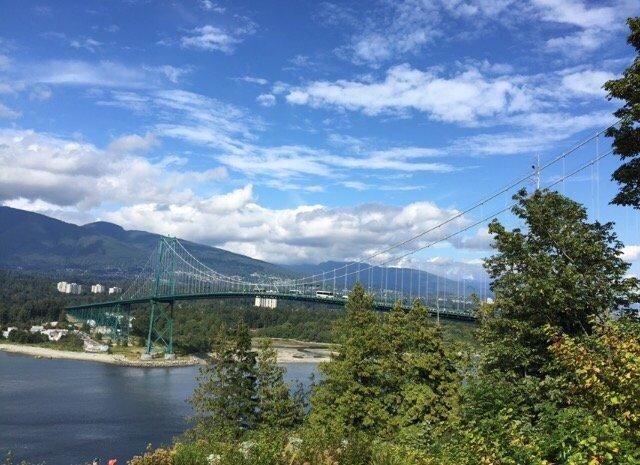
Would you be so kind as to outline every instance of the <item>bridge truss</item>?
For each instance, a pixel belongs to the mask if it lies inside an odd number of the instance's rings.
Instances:
[[[238,276],[230,276],[217,272],[194,257],[177,238],[161,236],[153,253],[144,268],[125,291],[115,300],[90,303],[68,307],[66,312],[78,322],[88,322],[109,332],[112,339],[127,339],[131,325],[131,312],[134,305],[147,305],[149,321],[145,353],[150,357],[155,347],[161,347],[167,356],[173,355],[173,315],[175,302],[211,299],[256,298],[256,302],[287,300],[335,306],[344,306],[349,290],[348,286],[356,281],[366,281],[368,270],[359,264],[346,265],[343,269],[303,278],[278,278],[258,276],[253,280]],[[407,292],[370,286],[368,290],[374,298],[374,307],[381,311],[390,310],[398,301],[405,308],[409,308],[414,299],[422,297],[418,294],[419,284],[410,285],[416,292]],[[464,320],[474,320],[470,302],[465,302],[462,308],[443,298],[432,311],[436,317]],[[396,270],[395,282],[399,279]],[[411,288],[407,281],[407,291]]]

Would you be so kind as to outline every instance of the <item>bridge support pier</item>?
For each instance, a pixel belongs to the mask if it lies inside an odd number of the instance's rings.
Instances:
[[[150,302],[151,307],[150,311],[149,326],[145,353],[143,355],[143,359],[149,359],[152,355],[154,345],[159,344],[164,345],[165,358],[171,359],[175,356],[173,350],[173,300],[166,306],[162,303],[152,299]]]

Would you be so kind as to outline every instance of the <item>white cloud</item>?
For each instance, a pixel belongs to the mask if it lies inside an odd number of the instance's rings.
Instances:
[[[191,73],[193,69],[190,67],[176,67],[169,65],[163,65],[155,68],[150,68],[156,70],[164,74],[169,81],[175,84],[179,82],[184,75]]]
[[[79,39],[74,39],[69,42],[72,48],[80,49],[84,49],[93,52],[97,51],[103,44],[100,42],[92,38],[81,38]]]
[[[383,79],[368,78],[357,80],[315,81],[298,87],[286,86],[286,99],[290,104],[353,110],[372,116],[388,114],[408,116],[410,111],[424,112],[431,120],[457,123],[467,126],[491,126],[508,125],[537,129],[545,119],[551,119],[565,129],[579,119],[603,121],[600,115],[607,112],[594,112],[581,115],[575,114],[580,104],[593,103],[595,98],[604,103],[603,92],[600,88],[605,81],[614,77],[612,73],[599,69],[565,69],[552,73],[528,75],[506,74],[491,76],[482,73],[479,68],[488,69],[487,64],[467,66],[465,71],[450,75],[436,69],[418,70],[406,64],[388,68]],[[549,129],[552,125],[544,124]]]
[[[99,86],[104,87],[136,88],[149,87],[158,82],[156,74],[138,67],[130,67],[113,61],[101,61],[96,63],[74,60],[54,60],[26,67],[24,71],[25,79],[33,83],[57,85]]]
[[[50,99],[52,95],[52,91],[49,87],[40,85],[35,85],[30,89],[29,96],[29,100],[41,101],[45,101]]]
[[[203,9],[207,11],[211,11],[219,13],[223,13],[225,10],[225,8],[220,6],[216,3],[210,0],[200,0],[200,4]]]
[[[256,100],[261,106],[270,107],[275,105],[276,103],[276,99],[274,95],[272,94],[260,94],[256,99]]]
[[[21,112],[14,110],[13,110],[2,103],[0,101],[0,118],[15,119],[20,117],[21,116]]]
[[[610,6],[606,7],[600,6],[592,8],[588,8],[583,2],[575,0],[534,0],[533,2],[540,10],[540,14],[545,21],[568,24],[585,28],[595,27],[596,28],[604,28],[608,27],[615,22],[617,16],[614,7]]]
[[[562,86],[567,90],[576,94],[583,95],[604,96],[606,92],[602,89],[604,83],[609,80],[617,78],[614,74],[608,72],[595,70],[585,70],[564,75],[562,78]]]
[[[491,250],[491,246],[494,238],[492,234],[490,234],[487,227],[481,227],[476,230],[475,235],[459,238],[454,241],[455,245],[459,248],[483,251]]]
[[[250,185],[227,194],[194,200],[187,203],[164,205],[160,208],[154,204],[141,204],[129,207],[104,215],[104,218],[127,227],[157,231],[162,227],[162,232],[213,245],[268,261],[284,263],[315,262],[352,259],[387,246],[396,241],[431,227],[456,214],[457,210],[443,209],[430,202],[417,202],[401,207],[373,204],[344,208],[328,208],[321,205],[306,205],[290,209],[270,209],[257,204]],[[446,233],[468,222],[462,217],[442,230],[438,230],[421,238],[420,245],[440,238]]]
[[[364,13],[360,10],[356,11],[347,7],[325,2],[321,5],[320,20],[326,25],[353,28],[347,44],[337,49],[338,55],[347,58],[357,64],[368,64],[375,67],[384,62],[406,55],[419,53],[424,47],[433,43],[446,35],[446,19],[468,20],[470,26],[477,30],[483,29],[484,22],[489,20],[496,23],[504,13],[517,18],[523,8],[519,3],[511,0],[490,1],[480,0],[470,0],[466,1],[454,0],[425,1],[420,0],[399,0],[392,2],[371,2],[360,5],[368,10]]]
[[[435,71],[421,71],[404,64],[390,68],[387,72],[384,81],[370,82],[339,80],[334,82],[318,81],[290,90],[286,97],[288,102],[301,105],[305,104],[316,107],[331,106],[353,110],[360,110],[369,115],[413,109],[426,113],[434,119],[449,122],[471,123],[482,117],[490,117],[530,109],[531,103],[531,95],[523,84],[513,80],[500,77],[492,79],[485,77],[476,70],[470,70],[449,78],[439,76]]]
[[[163,202],[173,199],[187,200],[192,197],[191,186],[195,183],[206,182],[226,177],[225,168],[214,168],[203,172],[177,171],[168,169],[166,160],[154,163],[142,157],[125,153],[126,151],[144,148],[144,137],[127,136],[105,152],[90,144],[62,139],[54,136],[26,130],[0,129],[0,200],[5,202],[21,200],[29,202],[41,201],[62,207],[75,206],[82,211],[112,202],[124,205],[146,201]]]
[[[572,27],[579,30],[547,40],[546,46],[549,51],[558,52],[568,56],[578,57],[585,53],[597,50],[605,45],[617,30],[624,29],[624,21],[627,17],[635,15],[640,5],[637,0],[625,0],[615,1],[606,6],[589,4],[580,0],[534,0],[533,3],[540,17],[544,21]]]
[[[153,147],[159,144],[159,142],[154,134],[150,133],[147,133],[143,136],[133,134],[121,136],[113,140],[108,146],[107,150],[114,152],[130,153],[139,152],[145,152],[149,150]]]
[[[265,85],[268,84],[268,80],[262,78],[251,76],[241,76],[243,77],[234,78],[235,80],[255,84],[261,85]]]
[[[640,245],[628,245],[623,248],[623,252],[622,257],[625,261],[630,262],[635,262],[640,260]]]
[[[245,36],[252,34],[256,29],[252,22],[244,26],[231,30],[227,30],[211,25],[207,25],[191,30],[188,35],[181,38],[181,45],[185,48],[192,48],[209,51],[220,51],[226,53],[232,53],[236,45],[242,42]]]

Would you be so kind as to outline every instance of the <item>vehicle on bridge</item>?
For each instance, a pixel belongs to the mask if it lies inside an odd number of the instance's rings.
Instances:
[[[333,298],[335,297],[334,293],[330,291],[318,290],[316,292],[316,297],[319,298]]]

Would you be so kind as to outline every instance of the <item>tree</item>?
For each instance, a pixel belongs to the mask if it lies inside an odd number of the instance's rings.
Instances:
[[[490,225],[488,230],[495,235],[496,254],[485,261],[485,267],[492,279],[495,302],[482,312],[480,337],[485,346],[485,370],[496,369],[521,375],[539,375],[549,361],[547,325],[566,335],[590,334],[594,321],[601,320],[613,311],[625,308],[638,297],[633,292],[638,280],[624,277],[630,265],[620,258],[622,245],[612,230],[612,223],[588,223],[586,210],[581,205],[555,192],[537,190],[531,197],[523,190],[514,196],[516,204],[511,211],[526,223],[525,231],[519,228],[509,231],[495,219]]]
[[[290,429],[300,424],[304,416],[304,407],[300,388],[293,397],[290,393],[290,387],[284,380],[285,368],[277,366],[277,353],[270,341],[266,340],[260,348],[257,363],[257,385],[259,424],[260,428]]]
[[[620,205],[629,205],[640,210],[640,78],[640,16],[626,20],[631,32],[628,37],[628,43],[636,49],[636,56],[632,64],[625,70],[623,75],[620,79],[610,80],[605,83],[604,88],[608,93],[608,100],[615,98],[626,102],[613,115],[621,120],[619,127],[612,127],[607,130],[606,135],[614,138],[613,150],[624,162],[613,174],[612,178],[621,185],[620,191],[614,198],[612,203]]]
[[[218,436],[234,438],[240,437],[243,432],[256,426],[258,401],[256,363],[256,353],[251,350],[251,339],[248,328],[243,322],[239,322],[228,337],[225,333],[224,327],[220,330],[214,343],[212,361],[200,370],[197,387],[189,400],[195,412],[194,418],[196,423],[194,431],[196,436]]]
[[[566,404],[587,409],[591,411],[602,419],[610,419],[620,424],[621,428],[635,441],[637,449],[640,450],[640,326],[636,321],[609,321],[595,326],[593,334],[583,338],[572,338],[566,335],[553,334],[553,343],[550,349],[554,356],[555,385],[562,393],[563,400]]]
[[[341,342],[333,359],[321,368],[324,378],[315,390],[311,399],[312,404],[311,421],[349,433],[363,433],[387,439],[400,437],[409,441],[415,441],[427,435],[432,426],[447,418],[455,408],[460,379],[452,359],[445,349],[440,328],[433,324],[426,309],[418,299],[408,313],[398,303],[390,314],[380,315],[374,311],[372,297],[366,294],[362,285],[357,283],[349,296],[344,319],[337,328],[337,339]]]

